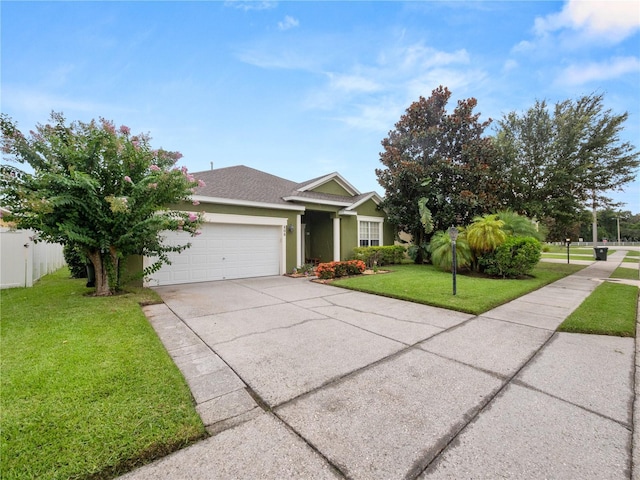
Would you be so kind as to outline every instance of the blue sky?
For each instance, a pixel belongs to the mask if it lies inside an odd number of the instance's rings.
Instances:
[[[640,148],[640,2],[628,1],[392,2],[226,1],[168,2],[1,2],[1,110],[17,121],[24,132],[47,120],[50,110],[62,111],[70,121],[102,117],[130,126],[133,132],[150,132],[153,146],[183,152],[182,162],[192,171],[244,164],[297,182],[338,171],[360,191],[384,193],[376,178],[382,141],[411,103],[442,84],[452,91],[451,111],[458,99],[476,97],[482,117],[498,119],[510,111],[522,112],[540,98],[552,103],[593,93],[604,93],[606,105],[615,113],[630,112],[623,138]],[[627,204],[624,209],[640,213],[640,180],[611,196]]]

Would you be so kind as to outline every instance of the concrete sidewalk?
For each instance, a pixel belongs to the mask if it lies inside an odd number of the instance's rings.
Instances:
[[[158,288],[165,304],[145,307],[145,312],[186,379],[211,437],[122,477],[126,479],[352,478],[357,479],[434,478],[551,478],[574,479],[636,478],[631,466],[640,465],[638,448],[632,448],[633,415],[636,361],[635,339],[554,332],[558,325],[620,264],[625,252],[618,252],[568,277],[479,316],[474,316],[316,284],[304,279],[275,277]]]

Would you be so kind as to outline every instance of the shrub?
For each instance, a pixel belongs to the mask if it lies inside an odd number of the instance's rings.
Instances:
[[[371,268],[375,265],[379,266],[391,264],[397,264],[401,263],[405,255],[406,250],[403,245],[393,245],[389,246],[357,247],[353,249],[355,258],[364,261],[367,266]]]
[[[71,278],[87,278],[87,272],[86,265],[87,261],[86,257],[76,245],[67,243],[63,246],[63,255],[71,274]]]
[[[407,254],[411,260],[415,263],[429,263],[430,258],[429,242],[424,242],[420,244],[414,244],[410,245],[407,249]]]
[[[534,238],[530,237],[510,237],[502,244],[496,248],[493,252],[485,253],[478,259],[480,267],[489,275],[498,276],[505,278],[513,278],[522,276],[528,274],[540,260],[542,248],[540,242]]]
[[[337,262],[337,261],[319,264],[316,269],[316,275],[321,279],[329,279],[352,275],[362,274],[366,268],[365,263],[361,260],[350,260],[348,261],[343,261]]]

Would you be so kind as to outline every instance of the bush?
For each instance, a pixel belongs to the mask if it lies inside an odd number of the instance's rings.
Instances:
[[[424,242],[420,244],[413,244],[409,246],[407,250],[407,254],[412,261],[417,264],[422,263],[430,263],[430,257],[429,242]]]
[[[531,237],[510,237],[493,251],[482,255],[478,260],[480,268],[489,275],[498,276],[505,278],[515,278],[528,274],[540,260],[542,247],[539,241]]]
[[[375,265],[382,266],[382,265],[397,264],[401,263],[405,256],[406,248],[401,245],[393,245],[391,246],[383,246],[357,247],[353,249],[354,253],[355,259],[364,261],[367,266],[371,268]]]
[[[80,249],[75,244],[65,244],[63,248],[63,255],[71,274],[71,278],[87,278],[87,272],[86,265],[87,261],[86,257]]]
[[[345,276],[361,274],[365,271],[366,267],[365,263],[361,260],[350,260],[348,261],[321,263],[316,267],[316,275],[321,279],[328,279],[337,278]]]

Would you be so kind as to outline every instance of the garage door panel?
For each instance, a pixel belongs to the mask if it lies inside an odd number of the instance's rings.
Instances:
[[[169,253],[172,264],[163,266],[159,271],[152,275],[150,285],[164,285],[261,276],[278,275],[280,271],[282,244],[281,226],[218,224],[203,224],[201,228],[202,234],[196,237],[191,237],[183,232],[166,232],[166,242],[173,245],[191,243],[191,247],[180,253]]]

